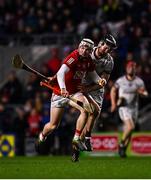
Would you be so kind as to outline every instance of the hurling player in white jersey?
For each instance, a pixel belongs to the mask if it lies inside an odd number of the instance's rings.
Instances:
[[[142,79],[137,76],[136,75],[136,63],[133,61],[129,61],[126,65],[126,74],[118,79],[117,80],[113,86],[111,90],[111,112],[114,112],[117,108],[119,106],[118,110],[120,118],[123,122],[123,133],[121,141],[119,145],[119,155],[122,157],[126,157],[126,150],[129,143],[130,142],[131,134],[135,127],[135,123],[137,119],[138,109],[138,95],[148,96],[148,93],[144,85],[144,83]]]
[[[97,73],[101,79],[98,83],[102,85],[102,88],[101,89],[99,84],[98,86],[95,82],[95,80],[96,82],[98,77],[94,77],[94,75],[90,73],[87,73],[83,82],[83,85],[82,85],[78,88],[83,92],[89,97],[89,101],[93,103],[90,104],[94,107],[94,111],[95,110],[93,114],[89,116],[86,124],[81,136],[82,137],[80,138],[85,140],[85,144],[87,148],[86,150],[88,151],[92,151],[91,138],[91,132],[95,121],[100,115],[101,110],[103,101],[104,91],[104,86],[106,85],[112,71],[114,64],[112,56],[111,57],[110,52],[114,50],[117,47],[115,38],[112,35],[108,34],[99,42],[98,46],[93,48],[93,53],[92,51],[91,57],[95,65],[95,69]]]

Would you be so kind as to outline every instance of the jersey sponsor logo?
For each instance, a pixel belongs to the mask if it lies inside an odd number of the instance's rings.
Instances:
[[[85,75],[86,72],[82,71],[76,71],[74,77],[74,79],[82,79]]]
[[[73,63],[75,59],[71,57],[67,62],[68,66],[69,65]]]
[[[90,67],[90,63],[86,64],[77,64],[77,66],[79,69],[88,70],[86,69]]]

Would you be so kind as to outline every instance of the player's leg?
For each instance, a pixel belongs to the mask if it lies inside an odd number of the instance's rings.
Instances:
[[[50,122],[49,122],[44,126],[43,130],[40,134],[39,137],[39,141],[42,142],[46,139],[47,136],[55,130],[58,126],[62,117],[63,111],[64,113],[64,108],[68,102],[69,100],[66,98],[61,97],[63,96],[57,96],[59,95],[52,94],[51,100],[50,117]]]
[[[138,110],[137,109],[133,109],[130,113],[131,113],[131,117],[130,115],[131,119],[129,120],[130,122],[130,127],[131,131],[127,137],[125,141],[125,147],[127,148],[131,139],[132,133],[135,128],[135,122],[138,116]]]
[[[81,93],[76,93],[73,97],[80,101],[84,103],[84,107],[86,107],[86,110],[85,108],[81,108],[81,107],[71,100],[70,102],[69,100],[69,104],[73,107],[79,110],[80,112],[80,114],[77,120],[75,133],[73,138],[72,145],[72,155],[71,159],[73,162],[77,162],[79,159],[80,150],[84,150],[86,148],[84,143],[80,140],[80,136],[83,129],[86,123],[87,117],[88,117],[88,113],[92,113],[93,110],[92,109],[86,97]],[[87,111],[90,110],[90,112]]]
[[[88,119],[84,128],[81,135],[81,139],[84,141],[87,148],[86,149],[87,151],[91,151],[93,150],[91,142],[91,134],[94,124],[99,117],[100,115],[101,109],[100,107],[92,97],[93,96],[88,95],[90,96],[87,96],[88,100],[92,107],[93,107],[94,111],[93,113],[89,113]]]
[[[47,123],[44,127],[42,131],[39,135],[38,139],[35,143],[35,148],[38,153],[41,153],[45,147],[45,143],[44,143],[48,135],[54,131],[54,128],[55,130],[58,126],[60,122],[62,115],[64,111],[64,108],[56,108],[51,107],[51,115],[50,122]]]
[[[134,127],[135,127],[132,119],[126,119],[123,121],[124,125],[124,129],[122,137],[122,141],[125,146],[128,142],[128,140],[130,136],[132,131],[133,131]]]
[[[119,145],[119,153],[120,157],[126,157],[126,151],[130,141],[132,132],[134,128],[134,126],[132,122],[131,124],[132,120],[133,119],[128,119],[130,120],[125,120],[124,123],[124,129],[121,141]]]
[[[83,139],[85,143],[86,147],[87,152],[88,151],[92,151],[93,149],[91,143],[91,134],[94,124],[100,115],[101,109],[97,103],[92,99],[88,98],[90,99],[88,99],[90,103],[94,110],[94,112],[93,113],[89,113],[89,115],[85,126],[83,130],[81,135],[81,139]]]
[[[82,108],[74,102],[73,101],[69,101],[69,104],[73,107],[79,110],[80,112],[80,114],[77,120],[75,133],[74,136],[73,141],[78,142],[76,141],[80,141],[80,136],[83,129],[86,123],[88,115],[88,113],[87,109],[89,109],[89,108],[85,109],[86,108]],[[73,97],[78,100],[78,101],[83,102],[84,106],[87,107],[89,106],[89,103],[86,97],[81,93],[76,93]],[[93,110],[89,110],[91,111]],[[91,106],[90,108],[91,109]]]
[[[120,144],[119,145],[119,155],[122,157],[126,157],[126,150],[130,140],[131,134],[135,126],[134,125],[133,118],[132,120],[132,115],[130,110],[126,108],[120,108],[119,110],[119,114],[121,119],[123,122],[123,132]]]
[[[58,126],[62,117],[64,110],[64,108],[51,107],[51,113],[50,111],[51,116],[50,117],[50,121],[46,124],[45,125],[42,132],[40,133],[39,138],[39,139],[41,142],[45,140],[47,136],[53,132]]]

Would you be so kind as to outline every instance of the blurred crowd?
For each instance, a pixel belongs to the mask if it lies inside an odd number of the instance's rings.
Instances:
[[[151,91],[151,83],[148,83],[151,76],[151,0],[139,0],[135,1],[127,0],[49,0],[0,0],[0,38],[6,35],[27,35],[50,33],[57,34],[61,33],[74,35],[76,34],[82,37],[87,37],[93,39],[96,45],[100,41],[101,37],[107,33],[112,33],[117,39],[118,48],[115,52],[111,53],[115,60],[115,65],[106,89],[105,97],[103,106],[102,115],[95,127],[95,130],[100,131],[118,130],[118,120],[116,120],[110,112],[110,90],[115,80],[120,76],[124,74],[125,64],[127,60],[132,60],[136,61],[138,65],[137,68],[138,75],[143,79],[150,94]],[[25,137],[36,137],[46,122],[49,122],[49,114],[51,91],[45,88],[39,86],[40,79],[34,75],[29,75],[25,81],[20,81],[15,72],[11,71],[7,77],[7,81],[0,90],[0,129],[1,133],[15,133],[17,138],[16,140],[17,146],[16,153],[22,156],[25,152]],[[78,112],[76,110],[67,107],[60,126],[51,137],[50,151],[55,154],[58,147],[58,154],[68,154],[70,151],[70,143],[74,132],[76,116],[78,116]],[[59,68],[64,57],[60,56],[60,49],[53,48],[50,59],[44,64],[41,64],[40,72],[47,76],[51,76],[55,74]]]
[[[116,58],[118,59],[117,63],[117,67],[124,67],[125,61],[130,59],[137,61],[140,65],[139,70],[141,75],[143,75],[147,82],[150,74],[151,60],[151,23],[151,0],[138,0],[136,1],[128,0],[61,0],[14,0],[0,0],[0,44],[3,44],[3,38],[15,35],[24,37],[29,40],[28,46],[31,42],[29,36],[35,35],[50,34],[54,36],[58,34],[71,35],[73,36],[78,35],[78,37],[87,37],[93,40],[96,45],[106,33],[110,33],[114,35],[118,42],[118,47]],[[120,74],[124,72],[124,68],[120,68]],[[112,73],[117,77],[118,73]],[[44,39],[48,42],[48,37]],[[20,43],[24,42],[23,38]]]
[[[110,29],[116,33],[122,33],[124,31],[130,35],[136,34],[136,36],[141,36],[146,37],[150,35],[150,25],[151,5],[149,0],[138,0],[135,2],[131,0],[71,0],[11,0],[0,0],[0,25],[1,33],[7,34],[30,33],[77,33],[81,35],[87,35],[95,37],[100,36]],[[120,27],[121,32],[117,31]]]

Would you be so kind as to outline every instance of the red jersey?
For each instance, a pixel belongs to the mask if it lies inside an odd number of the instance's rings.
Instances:
[[[78,51],[76,50],[75,50],[72,52],[64,59],[63,64],[65,64],[71,69],[65,75],[65,82],[66,88],[69,93],[69,94],[73,94],[79,91],[77,88],[77,86],[81,84],[82,80],[87,72],[94,71],[94,65],[91,59],[91,57],[87,58],[81,58]],[[54,89],[61,90],[57,82],[54,86]],[[55,94],[59,94],[58,93],[54,91]]]

